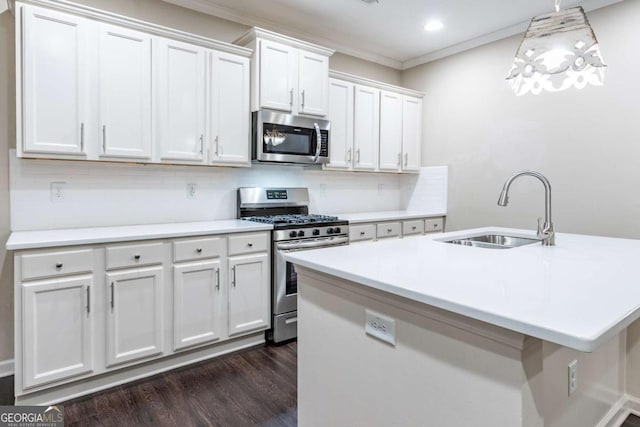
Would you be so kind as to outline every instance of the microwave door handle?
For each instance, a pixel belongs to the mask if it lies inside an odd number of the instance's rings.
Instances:
[[[322,141],[320,129],[318,124],[314,122],[314,125],[316,133],[316,142],[317,144],[316,151],[314,159],[314,163],[317,163],[318,161],[321,149],[321,143]]]

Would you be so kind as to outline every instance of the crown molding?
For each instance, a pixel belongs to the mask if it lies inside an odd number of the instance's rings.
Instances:
[[[281,43],[303,49],[310,52],[329,57],[336,51],[324,47],[287,36],[267,30],[258,27],[254,27],[232,43],[244,46],[257,38],[265,39]]]
[[[404,95],[420,98],[424,98],[425,93],[402,87],[378,81],[373,80],[358,76],[334,70],[329,70],[329,77],[356,84],[360,84],[383,90],[390,91]]]

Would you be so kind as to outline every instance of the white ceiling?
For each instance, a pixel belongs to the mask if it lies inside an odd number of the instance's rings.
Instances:
[[[258,26],[322,45],[350,55],[376,62],[399,69],[404,69],[525,31],[532,16],[554,11],[554,0],[381,0],[377,3],[368,4],[360,0],[163,0],[169,2],[250,26]],[[623,0],[562,0],[561,8],[581,5],[588,11]],[[429,19],[440,19],[444,24],[444,28],[436,32],[427,32],[422,28]]]

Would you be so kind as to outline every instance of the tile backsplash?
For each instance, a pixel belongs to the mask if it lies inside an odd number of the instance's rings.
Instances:
[[[236,217],[236,188],[244,186],[298,186],[309,187],[311,202],[310,211],[317,213],[376,211],[404,209],[408,202],[406,193],[420,178],[392,174],[332,172],[294,166],[258,165],[248,168],[175,166],[48,160],[17,159],[13,151],[10,155],[11,227],[13,231],[152,223],[158,223],[229,219]],[[52,183],[63,183],[61,197],[53,197]],[[196,189],[189,194],[189,187]]]

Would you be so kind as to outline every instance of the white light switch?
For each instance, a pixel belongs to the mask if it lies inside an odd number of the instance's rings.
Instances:
[[[395,336],[395,320],[372,311],[366,309],[365,314],[365,333],[386,342],[394,346],[396,345]]]

